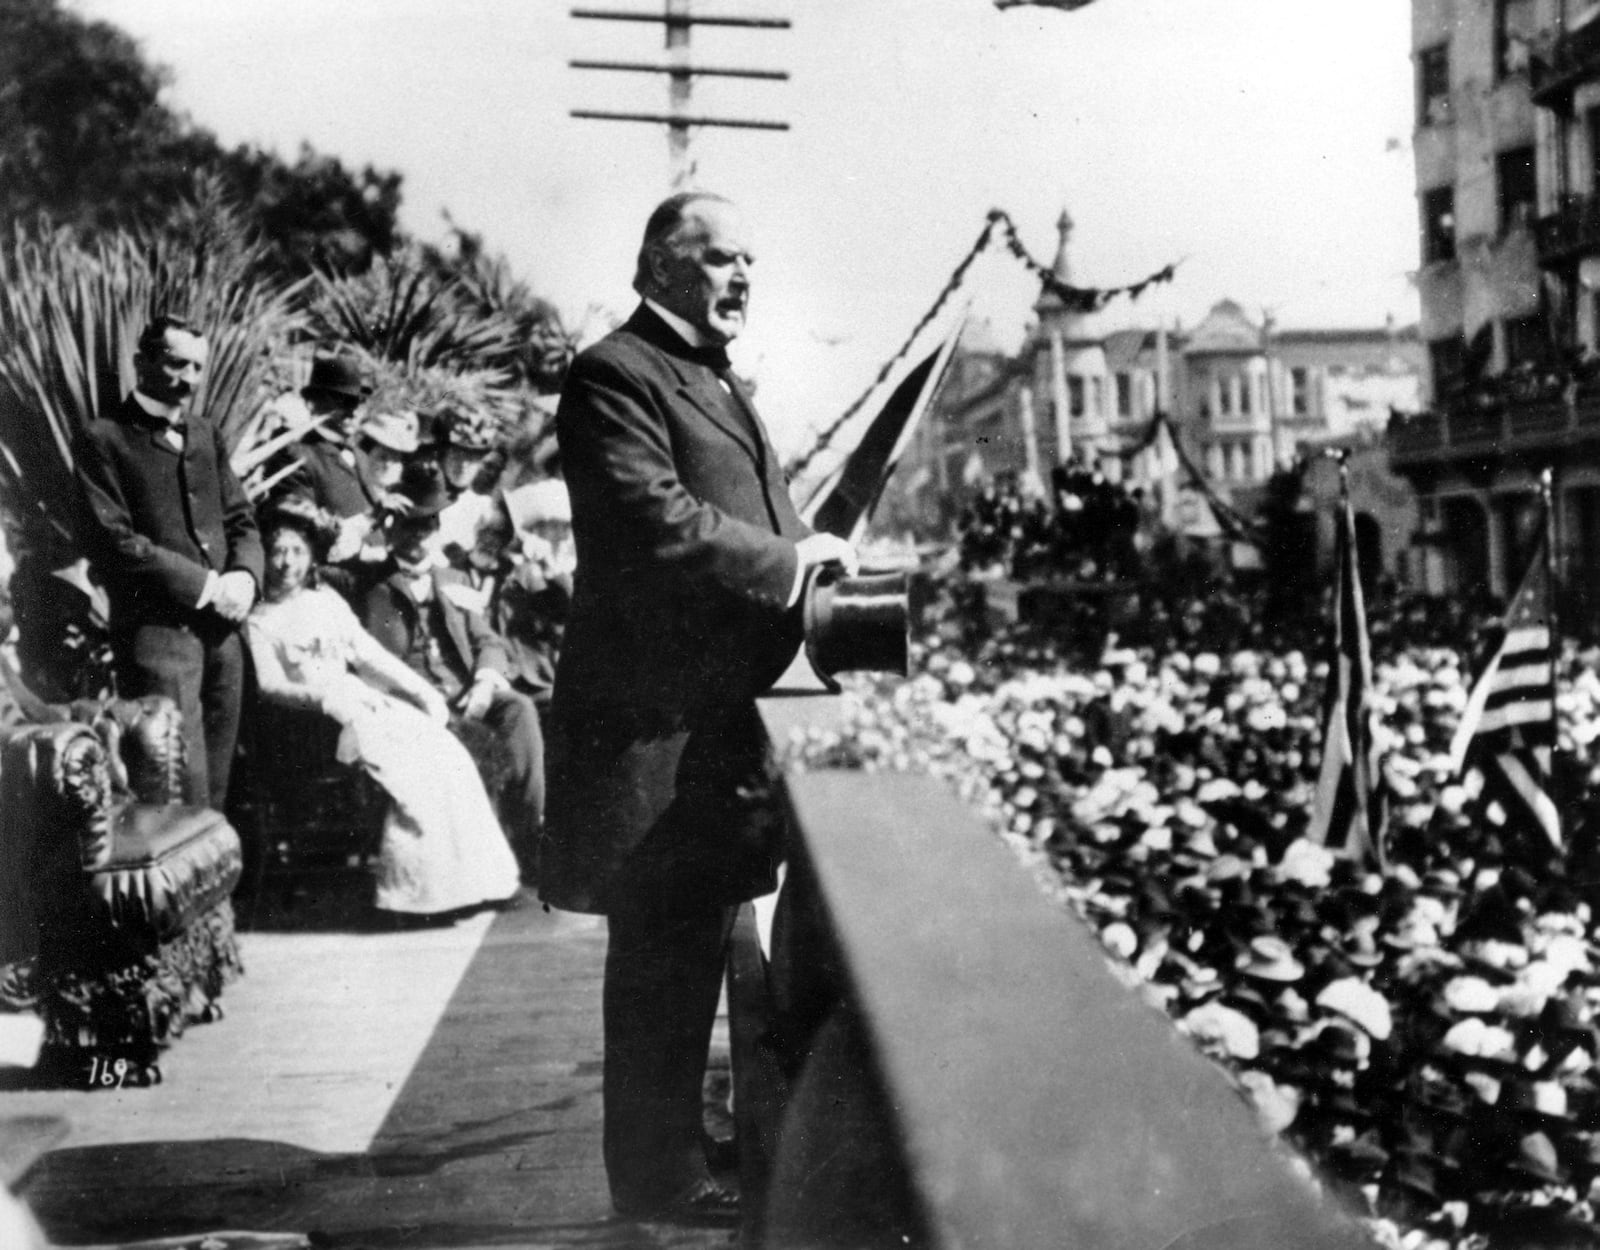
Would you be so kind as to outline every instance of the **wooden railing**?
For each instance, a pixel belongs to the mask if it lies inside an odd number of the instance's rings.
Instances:
[[[994,1247],[1146,1250],[1364,1245],[1360,1228],[1295,1175],[1286,1153],[1265,1141],[1228,1077],[1115,977],[1097,940],[1082,922],[1051,902],[982,821],[932,778],[837,771],[786,774],[781,782],[791,821],[789,868],[765,969],[748,940],[735,967],[733,1021],[737,1106],[743,1145],[746,1247]],[[763,702],[763,715],[774,742],[837,715],[834,699]]]
[[[1499,401],[1481,405],[1465,404],[1414,414],[1397,414],[1387,425],[1385,438],[1392,462],[1400,467],[1449,459],[1459,455],[1542,450],[1592,440],[1600,434],[1600,390],[1593,381],[1580,384],[1570,400],[1563,397]]]

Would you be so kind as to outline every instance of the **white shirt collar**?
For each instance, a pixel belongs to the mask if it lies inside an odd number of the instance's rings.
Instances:
[[[144,412],[169,424],[180,422],[182,415],[182,406],[178,404],[166,404],[152,398],[136,388],[132,393],[135,401]]]
[[[714,346],[698,328],[649,297],[643,297],[643,302],[654,312],[691,347],[700,348]]]

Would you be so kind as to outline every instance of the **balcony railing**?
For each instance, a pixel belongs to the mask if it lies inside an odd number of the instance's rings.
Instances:
[[[1566,197],[1565,201],[1555,212],[1539,218],[1534,225],[1535,239],[1539,264],[1546,267],[1562,265],[1582,256],[1600,253],[1600,197],[1575,195]]]
[[[1580,84],[1600,77],[1600,20],[1595,20],[1563,35],[1547,48],[1534,54],[1530,66],[1531,99],[1539,106],[1566,113],[1571,111],[1574,93]]]
[[[734,1053],[746,1246],[828,1248],[880,1246],[1149,1247],[1225,1250],[1249,1244],[1356,1250],[1366,1239],[1336,1205],[1313,1195],[1262,1137],[1248,1109],[1221,1070],[1114,976],[1095,937],[1085,924],[1050,901],[983,821],[932,777],[823,770],[783,777],[790,817],[789,866],[768,977],[754,958],[735,968]],[[772,698],[761,709],[772,741],[837,729],[842,720],[833,699]],[[740,1083],[741,1058],[766,1063],[766,1079]],[[766,1020],[748,992],[772,989]]]
[[[1386,439],[1392,463],[1401,466],[1448,460],[1457,456],[1550,449],[1600,438],[1600,379],[1580,382],[1566,392],[1458,401],[1424,413],[1394,415],[1387,426]]]

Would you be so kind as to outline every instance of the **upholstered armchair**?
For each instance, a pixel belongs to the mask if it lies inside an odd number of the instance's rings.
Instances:
[[[158,1056],[190,1023],[219,1017],[222,987],[241,972],[230,897],[242,871],[240,839],[219,811],[180,804],[183,752],[179,713],[169,699],[150,699],[74,704],[67,719],[0,730],[0,965],[27,968],[27,976],[9,979],[14,993],[19,982],[47,1027],[39,1071],[50,1079],[95,1083],[148,1083],[160,1080]]]

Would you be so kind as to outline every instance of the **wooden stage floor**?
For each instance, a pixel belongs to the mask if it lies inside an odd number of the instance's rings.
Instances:
[[[450,928],[400,932],[301,923],[242,932],[246,975],[224,994],[225,1019],[194,1028],[167,1053],[159,1087],[94,1093],[0,1089],[0,1116],[61,1116],[69,1135],[35,1164],[18,1188],[55,1245],[119,1244],[221,1229],[298,1232],[327,1247],[420,1250],[438,1247],[729,1247],[731,1232],[628,1223],[611,1216],[600,1160],[600,986],[605,926],[596,918],[550,913],[531,903],[518,911],[470,918]]]

